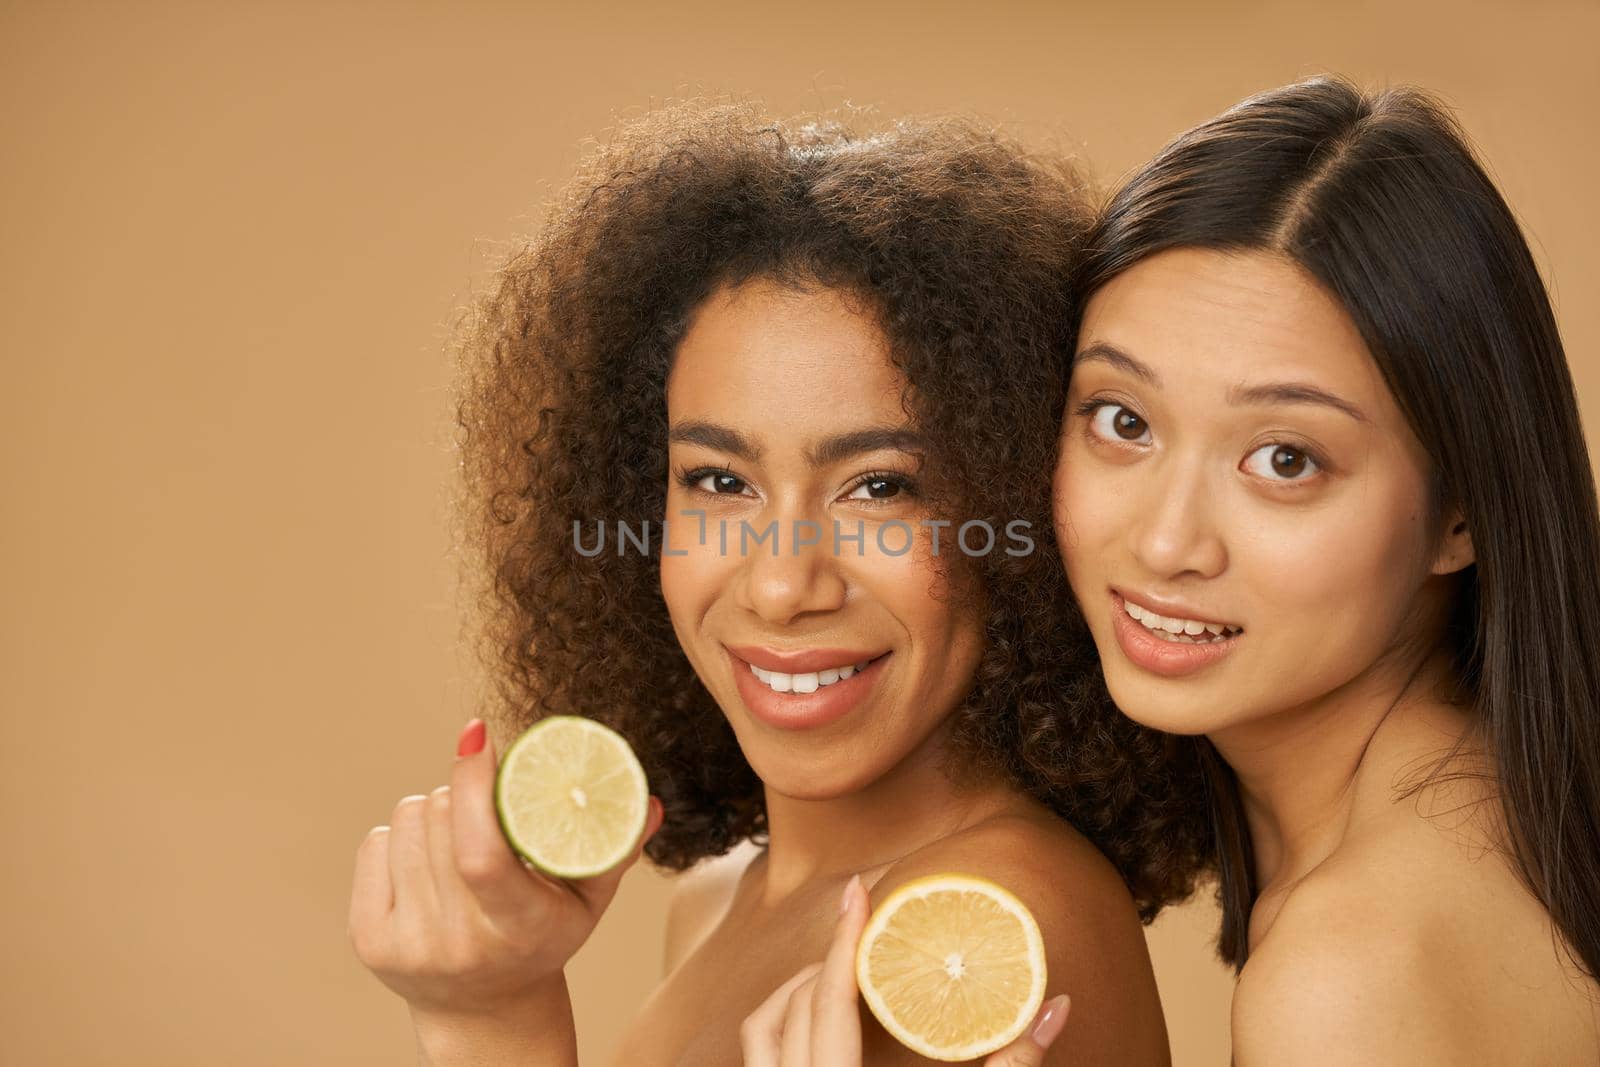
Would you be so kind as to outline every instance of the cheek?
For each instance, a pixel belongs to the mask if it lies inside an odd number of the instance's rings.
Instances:
[[[1103,555],[1096,550],[1114,536],[1117,530],[1125,528],[1135,510],[1129,506],[1133,499],[1126,486],[1115,490],[1088,457],[1073,456],[1068,445],[1053,479],[1053,514],[1057,541],[1075,590],[1085,569]]]
[[[663,600],[675,624],[684,613],[696,587],[695,571],[680,558],[669,558],[664,552],[660,562],[660,577]]]
[[[1292,642],[1316,658],[1358,659],[1391,641],[1423,579],[1420,516],[1414,515],[1408,499],[1359,494],[1348,501],[1311,515],[1299,513],[1270,517],[1241,532],[1231,556],[1232,566],[1254,593],[1255,604],[1274,619],[1275,630],[1298,635]]]
[[[896,621],[918,643],[945,631],[949,619],[946,584],[932,564],[930,546],[921,538],[905,554],[889,554],[877,550],[869,529],[866,553],[857,557],[853,547],[845,546],[837,562],[846,570],[846,582],[856,590],[857,599],[869,602]],[[886,535],[894,549],[901,545],[900,534]],[[949,552],[950,546],[942,543],[940,553]]]
[[[915,551],[894,557],[871,551],[859,560],[845,555],[854,572],[850,579],[862,600],[870,600],[895,620],[909,639],[916,670],[910,677],[913,685],[926,690],[964,687],[981,653],[983,630],[981,613],[973,606],[970,582],[963,581],[962,550],[955,544],[953,529],[945,529],[941,537],[938,559],[949,566],[949,571],[935,565],[930,541],[925,534],[918,537]],[[981,545],[981,538],[970,542],[975,552]]]
[[[683,633],[683,624],[694,620],[704,613],[729,580],[728,559],[719,552],[714,524],[708,520],[706,544],[699,544],[700,528],[698,518],[692,515],[679,516],[671,514],[666,538],[660,548],[659,572],[663,599],[675,625]]]

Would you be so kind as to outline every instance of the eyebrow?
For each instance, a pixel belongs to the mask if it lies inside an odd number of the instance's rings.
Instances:
[[[1311,404],[1329,407],[1339,411],[1359,422],[1368,422],[1367,418],[1358,407],[1323,389],[1305,383],[1274,383],[1254,386],[1236,386],[1229,390],[1228,399],[1231,404]]]
[[[926,446],[924,436],[908,426],[887,426],[867,428],[829,436],[804,449],[807,462],[816,467],[826,466],[858,454],[882,450],[891,450],[920,455]],[[764,451],[762,447],[731,428],[705,421],[690,421],[674,425],[669,432],[669,442],[701,446],[725,452],[750,462],[758,462]]]
[[[1078,352],[1073,361],[1074,365],[1093,361],[1104,362],[1137,378],[1156,388],[1161,388],[1160,378],[1155,371],[1117,347],[1103,342],[1097,342]]]
[[[698,421],[676,424],[669,430],[669,442],[703,446],[710,449],[727,452],[739,458],[753,462],[759,460],[763,450],[734,430],[716,424]]]
[[[1236,385],[1228,390],[1227,401],[1234,405],[1313,404],[1332,408],[1359,422],[1368,422],[1366,416],[1357,406],[1328,391],[1307,383],[1269,383],[1250,386]],[[1073,365],[1091,361],[1103,362],[1145,382],[1155,388],[1161,388],[1160,378],[1154,370],[1119,348],[1104,342],[1096,342],[1077,354]]]

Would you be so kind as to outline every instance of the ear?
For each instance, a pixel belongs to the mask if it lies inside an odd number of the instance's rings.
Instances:
[[[1474,563],[1476,559],[1471,534],[1466,521],[1459,508],[1452,506],[1447,512],[1430,574],[1442,576],[1457,572]]]

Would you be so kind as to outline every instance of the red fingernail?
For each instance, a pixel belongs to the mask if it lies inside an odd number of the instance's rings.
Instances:
[[[461,734],[458,742],[457,753],[458,758],[474,755],[482,750],[486,741],[486,726],[483,720],[479,718],[474,718],[467,723]]]

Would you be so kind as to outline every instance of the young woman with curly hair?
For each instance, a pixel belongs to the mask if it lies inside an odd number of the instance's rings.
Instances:
[[[774,988],[825,950],[842,899],[857,910],[919,874],[967,869],[1007,885],[1034,910],[1045,935],[1052,988],[1075,997],[1086,1020],[1053,1047],[1061,1063],[1168,1063],[1167,1039],[1140,923],[1187,894],[1211,857],[1202,772],[1191,747],[1120,718],[1106,696],[1051,533],[1049,491],[1075,308],[1069,281],[1089,214],[1073,171],[960,121],[903,124],[860,138],[836,126],[787,129],[741,107],[666,110],[633,124],[587,162],[537,240],[512,258],[464,335],[464,464],[472,539],[488,579],[484,631],[501,703],[490,718],[501,742],[549,713],[587,715],[620,730],[638,752],[655,796],[645,852],[662,868],[686,870],[665,930],[665,979],[623,1038],[620,1063],[738,1064],[743,1021]],[[579,884],[554,884],[517,864],[497,834],[489,795],[495,748],[469,723],[450,786],[403,801],[359,853],[350,927],[360,957],[410,1004],[425,1063],[476,1062],[474,1055],[574,1057],[562,967],[600,917],[622,871]],[[864,1036],[869,1063],[924,1062],[869,1023]],[[1037,1051],[1061,1028],[1059,999],[1038,1030]]]

